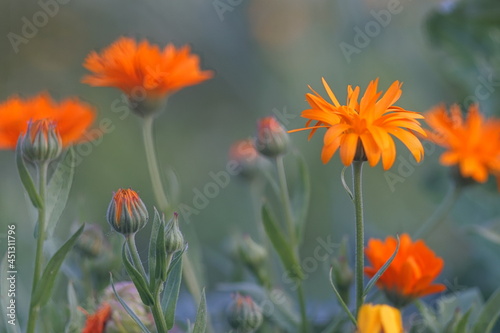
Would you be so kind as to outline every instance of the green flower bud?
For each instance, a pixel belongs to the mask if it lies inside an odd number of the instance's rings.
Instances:
[[[107,322],[105,333],[116,333],[141,332],[141,330],[134,320],[130,316],[116,298],[111,286],[107,287],[100,302],[109,304],[111,307],[111,319]],[[155,327],[153,317],[148,307],[143,304],[136,288],[132,282],[128,281],[115,283],[115,288],[118,294],[133,311],[146,327],[152,331]]]
[[[114,195],[109,205],[107,212],[107,219],[109,224],[118,232],[126,236],[135,233],[141,229],[147,224],[149,216],[145,205],[135,191],[131,189],[119,189]]]
[[[101,227],[96,224],[85,226],[85,229],[78,239],[77,243],[75,244],[75,248],[83,255],[89,258],[96,258],[102,253],[105,246],[105,241],[103,232]]]
[[[261,325],[263,321],[263,316],[262,311],[259,306],[256,305],[250,296],[241,296],[240,294],[236,294],[233,298],[233,300],[229,306],[227,311],[227,315],[230,326],[235,329],[237,333],[251,333],[258,329]]]
[[[244,263],[250,266],[257,267],[263,265],[268,258],[268,254],[265,248],[259,244],[254,241],[249,235],[245,235],[242,240],[238,245],[238,252],[240,256]]]
[[[32,162],[45,162],[54,160],[61,154],[62,148],[62,140],[57,130],[55,122],[49,119],[43,119],[29,122],[26,134],[23,137],[20,144],[23,155],[26,159]]]
[[[235,142],[231,147],[229,153],[229,160],[234,161],[237,165],[236,171],[238,175],[248,179],[251,179],[258,174],[259,170],[265,167],[264,163],[266,162],[264,158],[259,154],[255,147],[253,139],[246,139]]]
[[[258,123],[257,136],[256,140],[255,145],[258,151],[262,154],[269,157],[275,157],[283,154],[287,151],[289,144],[289,136],[287,132],[281,124],[273,117],[268,117],[261,119]]]
[[[165,231],[165,247],[167,254],[171,254],[178,251],[183,249],[185,245],[184,241],[184,237],[179,228],[178,221],[178,214],[176,211],[172,220],[166,228]]]

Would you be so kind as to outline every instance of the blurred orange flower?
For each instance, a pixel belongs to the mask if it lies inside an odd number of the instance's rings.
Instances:
[[[95,314],[91,315],[87,314],[87,319],[84,327],[81,333],[102,333],[105,331],[106,325],[108,321],[111,317],[111,307],[109,304],[105,303],[97,310]]]
[[[213,72],[208,70],[202,71],[200,67],[200,60],[197,55],[190,53],[190,47],[186,45],[177,49],[173,44],[168,44],[163,50],[157,45],[151,44],[146,40],[137,43],[133,38],[121,37],[99,54],[93,50],[85,59],[84,67],[93,73],[84,77],[82,82],[95,86],[109,86],[119,88],[129,96],[139,92],[144,93],[149,97],[159,99],[184,87],[197,84],[213,77]],[[142,88],[144,91],[135,91]]]
[[[396,306],[401,307],[407,304],[416,298],[443,291],[447,288],[442,284],[433,284],[433,280],[438,276],[442,269],[444,264],[443,259],[437,257],[433,251],[427,247],[423,240],[418,240],[414,243],[408,234],[403,234],[400,239],[400,245],[398,253],[386,271],[382,275],[377,282],[378,286],[383,289],[387,297]],[[397,241],[394,237],[388,236],[384,242],[377,239],[371,239],[365,249],[365,253],[368,259],[371,263],[373,267],[365,267],[365,274],[372,278],[377,272],[393,254],[397,245]]]
[[[497,181],[500,189],[500,120],[494,119],[486,120],[481,114],[477,105],[473,104],[469,108],[467,117],[464,119],[460,108],[457,104],[450,106],[449,115],[444,104],[435,107],[428,112],[426,116],[426,121],[430,126],[432,130],[428,130],[427,134],[430,140],[447,149],[440,157],[440,163],[447,166],[454,165],[458,165],[460,173],[464,178],[471,177],[474,181],[482,183],[486,181],[489,174],[493,174],[497,176]]]
[[[361,306],[358,314],[357,325],[357,329],[356,333],[403,333],[403,327],[401,314],[399,310],[388,305],[383,304],[379,305],[365,304]]]
[[[49,119],[55,123],[62,140],[63,146],[66,147],[74,143],[90,140],[85,135],[96,116],[95,109],[91,106],[78,100],[77,98],[69,98],[58,103],[52,100],[50,96],[46,93],[42,93],[32,98],[24,100],[17,96],[12,97],[0,105],[0,149],[15,149],[19,136],[25,133],[28,127],[28,122],[44,119]]]
[[[321,156],[323,163],[327,163],[339,148],[342,163],[347,166],[355,160],[368,160],[370,166],[375,166],[381,158],[385,170],[389,169],[394,163],[396,156],[396,146],[391,135],[397,138],[405,144],[418,162],[422,159],[424,152],[423,146],[414,132],[426,135],[418,120],[424,118],[421,114],[392,105],[401,97],[401,82],[395,81],[384,94],[377,92],[378,78],[370,82],[364,94],[359,102],[360,89],[358,85],[353,89],[350,84],[347,89],[347,100],[346,105],[341,105],[323,77],[322,81],[325,89],[332,102],[328,102],[310,87],[314,94],[306,93],[306,98],[312,109],[303,110],[301,116],[308,119],[305,128],[289,131],[292,132],[311,129],[309,140],[318,128],[328,128],[324,137],[324,144]],[[315,126],[309,126],[312,121],[316,121]]]

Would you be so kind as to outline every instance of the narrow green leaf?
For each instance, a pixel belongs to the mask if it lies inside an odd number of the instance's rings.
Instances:
[[[75,153],[73,148],[70,148],[64,156],[65,157],[58,162],[57,167],[49,181],[47,188],[46,200],[47,210],[47,232],[48,236],[52,235],[56,227],[60,217],[66,205],[69,195],[74,176]]]
[[[494,326],[500,315],[500,288],[493,293],[485,304],[479,315],[479,316],[474,325],[472,331],[474,333],[487,333],[491,332]]]
[[[302,280],[303,275],[298,259],[295,253],[291,247],[289,242],[284,236],[282,232],[275,221],[275,218],[271,214],[267,206],[264,204],[262,208],[262,219],[266,233],[271,241],[274,248],[278,254],[286,270],[290,273],[292,277],[296,277]]]
[[[395,250],[391,256],[385,263],[369,281],[366,286],[364,290],[363,295],[366,296],[371,288],[373,287],[378,280],[388,268],[393,261],[397,254],[399,249],[400,243],[399,237],[398,235],[396,236],[397,242],[396,248]]]
[[[472,308],[471,308],[463,315],[462,316],[456,325],[454,333],[467,333],[468,323],[469,318],[472,312]]]
[[[207,322],[207,317],[206,300],[205,291],[203,288],[200,302],[198,308],[196,317],[193,330],[193,333],[205,333]]]
[[[77,332],[81,330],[80,323],[80,317],[83,315],[81,311],[78,311],[79,302],[72,282],[71,281],[68,283],[67,294],[68,300],[69,316],[65,330],[66,333],[72,333]]]
[[[167,256],[165,246],[165,224],[161,222],[160,229],[157,234],[156,245],[156,255],[155,274],[155,278],[163,282],[166,280],[167,266]]]
[[[294,192],[294,195],[292,199],[292,206],[294,210],[294,215],[296,223],[297,223],[296,228],[297,234],[302,241],[303,233],[303,228],[306,221],[310,198],[311,190],[309,173],[306,161],[300,154],[296,154],[299,172],[299,180],[297,183],[297,187]]]
[[[140,296],[142,301],[146,306],[150,306],[154,304],[154,298],[148,286],[146,279],[137,269],[132,263],[127,255],[126,242],[124,242],[122,249],[122,259],[125,267]]]
[[[8,321],[12,320],[7,314],[8,308],[10,304],[10,298],[5,296],[8,296],[9,284],[9,275],[7,272],[9,271],[7,261],[7,257],[8,253],[5,253],[0,263],[0,295],[3,295],[0,298],[0,304],[2,311],[2,318],[0,321],[3,322],[6,329],[5,333],[21,333],[19,324],[17,316],[14,322],[15,325],[9,324]]]
[[[330,283],[339,302],[339,303],[348,316],[352,323],[356,326],[357,322],[354,316],[349,309],[347,305],[342,298],[340,294],[335,286],[333,279],[333,268],[330,268],[329,278],[330,282]]]
[[[354,201],[354,196],[352,192],[347,184],[345,180],[345,172],[347,168],[348,167],[344,167],[341,172],[341,181],[344,188],[346,192],[352,201]]]
[[[165,289],[163,293],[162,302],[162,308],[167,325],[167,327],[169,330],[173,327],[175,319],[175,314],[177,302],[179,294],[182,277],[182,255],[180,255],[178,261],[172,265],[167,281],[165,283]]]
[[[424,323],[425,323],[425,328],[427,328],[433,333],[441,333],[441,326],[439,321],[437,318],[435,313],[421,301],[417,299],[414,303],[417,308],[419,311]]]
[[[137,316],[133,311],[118,294],[115,288],[111,272],[110,274],[110,282],[115,296],[126,311],[131,317],[140,327],[143,333],[151,333]]]
[[[172,259],[170,263],[167,275],[170,274],[174,266],[181,260],[184,253],[188,249],[188,245],[186,242],[185,248],[175,253],[174,254]]]
[[[40,209],[43,205],[42,201],[37,191],[33,180],[27,168],[20,149],[21,145],[21,136],[20,136],[17,143],[15,154],[16,158],[16,162],[20,178],[25,189],[28,194],[33,206]]]
[[[59,270],[66,256],[72,248],[76,242],[78,238],[83,231],[85,225],[83,224],[61,247],[54,255],[47,264],[40,280],[38,281],[34,295],[32,300],[33,306],[39,305],[42,306],[46,304],[49,299]]]
[[[148,261],[149,269],[149,278],[150,290],[155,290],[155,285],[156,255],[156,245],[157,237],[153,237],[159,233],[161,222],[161,218],[155,206],[154,208],[154,217],[152,227],[150,240],[149,247]]]

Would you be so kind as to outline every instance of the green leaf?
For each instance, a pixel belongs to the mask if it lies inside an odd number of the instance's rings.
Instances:
[[[472,330],[473,333],[487,333],[491,332],[494,326],[500,315],[500,288],[493,293],[485,304],[480,313],[478,318],[475,323]]]
[[[66,205],[69,195],[74,175],[75,170],[74,166],[75,162],[75,153],[73,148],[70,148],[65,154],[63,159],[58,162],[57,167],[50,179],[47,188],[46,201],[47,209],[46,207],[47,221],[47,235],[50,237],[53,233],[56,227],[60,217]]]
[[[433,312],[431,308],[427,307],[424,303],[417,299],[414,303],[418,309],[422,318],[424,324],[424,328],[428,328],[432,333],[441,333],[441,327],[440,322],[437,318],[436,314]],[[422,330],[420,326],[417,330],[418,331]]]
[[[66,333],[75,333],[81,330],[80,323],[81,325],[80,319],[83,315],[81,311],[78,311],[79,304],[76,292],[71,281],[68,283],[67,294],[68,300],[69,316],[65,330]]]
[[[454,333],[467,333],[467,329],[468,323],[469,318],[472,312],[472,308],[471,308],[463,315],[462,316],[458,322],[455,327]]]
[[[352,192],[347,184],[345,180],[345,172],[347,168],[345,165],[341,172],[341,181],[344,188],[344,189],[350,198],[352,202],[353,200],[354,202],[354,196]]]
[[[366,286],[364,290],[363,295],[366,296],[371,288],[373,287],[378,280],[388,268],[393,261],[397,254],[399,249],[400,244],[400,240],[398,235],[396,236],[397,242],[396,248],[395,250],[391,256],[385,263],[369,281]]]
[[[175,319],[175,314],[177,302],[179,294],[182,277],[182,253],[177,261],[171,265],[171,269],[166,282],[165,283],[165,289],[163,293],[162,302],[162,308],[167,325],[167,327],[169,330],[173,327]]]
[[[0,295],[2,295],[0,298],[0,304],[2,311],[2,318],[0,321],[4,322],[6,330],[5,333],[21,333],[17,315],[15,321],[15,325],[8,324],[7,321],[12,320],[6,315],[7,307],[9,306],[10,298],[3,296],[8,294],[9,286],[8,273],[7,254],[6,252],[0,263]]]
[[[16,158],[16,162],[20,178],[25,189],[28,194],[30,199],[32,203],[35,208],[40,208],[44,205],[37,191],[33,180],[27,168],[24,160],[22,156],[21,147],[20,143],[22,138],[20,136],[17,143],[15,154]]]
[[[162,220],[155,206],[154,209],[154,217],[153,221],[149,246],[148,264],[149,266],[149,278],[150,290],[155,290],[155,284],[156,278],[155,280],[156,260],[156,247],[157,237],[153,237],[153,235],[157,235],[159,232]]]
[[[351,321],[356,327],[357,323],[357,322],[354,316],[349,309],[347,305],[342,298],[340,294],[335,286],[333,279],[333,268],[330,268],[329,278],[330,282],[330,283],[339,302],[339,303],[348,316]]]
[[[161,221],[160,228],[157,233],[156,246],[156,255],[155,274],[155,278],[163,282],[167,279],[167,256],[165,246],[165,225]]]
[[[300,154],[296,154],[299,172],[299,179],[297,183],[297,187],[294,192],[294,195],[292,199],[292,208],[293,206],[295,220],[297,224],[296,227],[296,233],[301,241],[303,237],[303,229],[306,221],[309,205],[311,190],[310,180],[309,173],[306,161]]]
[[[148,287],[148,284],[145,277],[140,273],[130,260],[127,254],[126,245],[125,241],[122,248],[122,259],[125,267],[140,296],[142,301],[146,306],[150,306],[154,304],[154,298],[151,292]]]
[[[478,288],[470,288],[465,290],[452,290],[458,288],[452,285],[450,288],[453,292],[448,294],[443,295],[436,301],[438,318],[440,322],[445,323],[452,321],[456,314],[457,309],[461,311],[471,311],[471,319],[475,320],[478,316],[480,311],[484,304],[482,295]]]
[[[49,299],[59,270],[66,256],[72,248],[76,242],[78,238],[83,231],[85,225],[83,224],[61,247],[48,262],[42,275],[40,280],[38,281],[34,295],[32,300],[33,306],[37,305],[42,306],[46,304]]]
[[[126,311],[131,317],[140,327],[143,333],[151,333],[137,316],[133,311],[118,294],[115,288],[111,272],[110,274],[110,282],[115,296]]]
[[[206,328],[207,324],[207,315],[206,302],[205,289],[203,289],[200,301],[198,308],[196,317],[193,330],[193,333],[205,333]]]
[[[275,218],[271,214],[267,206],[264,204],[262,208],[262,219],[266,233],[271,241],[274,248],[278,254],[285,268],[290,275],[297,278],[302,279],[303,275],[299,262],[294,250],[292,249],[288,240],[284,236],[282,232],[275,221]]]

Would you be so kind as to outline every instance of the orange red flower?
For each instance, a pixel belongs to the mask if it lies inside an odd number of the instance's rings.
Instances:
[[[324,138],[324,144],[321,156],[323,163],[327,163],[339,148],[342,163],[348,167],[354,160],[367,159],[371,167],[375,166],[381,158],[385,170],[389,169],[394,163],[396,156],[396,148],[393,137],[397,138],[406,145],[416,160],[420,162],[424,153],[423,147],[415,132],[425,136],[418,119],[424,118],[421,114],[392,105],[402,96],[401,83],[397,80],[389,87],[385,94],[377,91],[378,83],[378,78],[370,82],[365,92],[359,101],[360,91],[359,85],[353,89],[350,84],[347,89],[347,101],[345,105],[341,105],[325,80],[321,80],[332,103],[326,100],[310,87],[314,94],[306,93],[306,98],[311,108],[303,111],[301,116],[308,119],[305,128],[289,131],[311,130],[309,140],[318,128],[327,128]],[[316,121],[315,126],[310,126],[312,121]]]
[[[400,245],[398,253],[386,271],[382,275],[377,282],[378,286],[383,289],[387,297],[397,306],[404,306],[414,299],[446,290],[444,284],[433,284],[433,282],[440,273],[443,267],[444,263],[443,259],[437,257],[433,251],[427,247],[423,240],[418,240],[413,242],[408,234],[403,234],[400,238]],[[371,262],[372,267],[365,267],[365,274],[372,278],[392,255],[396,249],[397,241],[394,237],[388,236],[384,242],[377,239],[371,239],[365,249],[366,258]]]
[[[84,327],[81,333],[104,333],[108,321],[111,317],[111,307],[109,304],[105,303],[97,310],[95,314],[91,315],[87,315],[87,319]]]
[[[430,140],[447,149],[440,157],[440,163],[446,166],[457,165],[461,175],[466,178],[472,178],[475,182],[484,183],[488,178],[489,174],[496,175],[499,187],[500,189],[500,120],[494,119],[490,119],[486,120],[481,114],[477,105],[473,104],[468,108],[468,113],[466,119],[462,114],[460,107],[457,105],[452,105],[448,113],[445,105],[440,105],[435,107],[428,112],[426,116],[426,122],[430,125],[431,129],[426,132]]]
[[[384,304],[380,305],[365,304],[361,306],[358,314],[357,325],[357,333],[403,333],[402,317],[399,310],[390,306]]]
[[[96,115],[95,109],[91,106],[78,100],[77,98],[69,98],[57,103],[46,93],[42,93],[30,99],[22,99],[17,96],[12,97],[0,105],[0,149],[15,149],[19,136],[26,133],[29,122],[44,119],[48,119],[56,124],[56,128],[61,138],[64,147],[87,140],[85,136],[94,120]]]
[[[129,96],[138,93],[141,88],[149,98],[161,98],[185,87],[197,84],[212,77],[214,72],[200,69],[200,57],[191,53],[188,45],[178,48],[171,44],[162,49],[157,45],[151,44],[146,40],[137,43],[133,38],[121,37],[99,54],[93,50],[85,59],[84,67],[93,73],[84,77],[82,82],[95,86],[107,86],[119,88]]]

